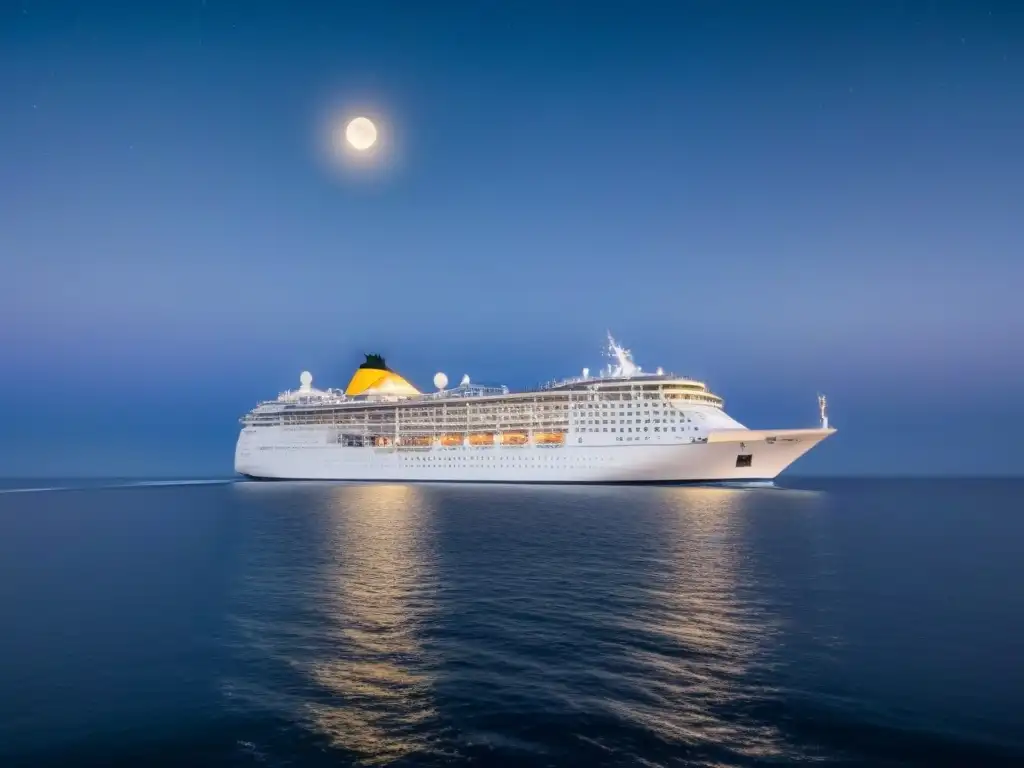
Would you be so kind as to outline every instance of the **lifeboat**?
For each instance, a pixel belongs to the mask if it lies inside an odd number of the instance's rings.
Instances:
[[[379,436],[374,439],[374,446],[378,448],[384,448],[392,446],[392,438],[383,436]]]
[[[509,432],[501,434],[501,445],[513,445],[518,446],[527,444],[528,440],[528,436],[526,433],[516,432]]]
[[[476,433],[470,435],[469,438],[470,445],[479,447],[482,446],[493,446],[494,442],[494,433]]]
[[[565,441],[565,434],[561,432],[539,432],[534,435],[535,442],[539,445],[562,445]]]
[[[440,439],[441,446],[448,447],[459,446],[463,444],[464,440],[464,436],[462,434],[454,433],[448,433],[442,435]]]
[[[407,436],[398,439],[398,447],[430,447],[432,443],[432,438],[428,436]]]

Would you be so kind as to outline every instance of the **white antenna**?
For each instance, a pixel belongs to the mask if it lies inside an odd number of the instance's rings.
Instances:
[[[583,379],[588,379],[589,377],[589,372],[590,374],[589,368],[585,367],[584,367],[582,371],[582,375]]]
[[[825,395],[818,393],[818,401],[820,418],[821,429],[828,429],[827,402]]]
[[[468,374],[465,374],[462,379],[460,383],[460,386],[464,387],[468,387],[470,384],[470,378]]]
[[[308,371],[303,371],[300,375],[300,389],[303,391],[310,391],[313,379],[312,374]]]

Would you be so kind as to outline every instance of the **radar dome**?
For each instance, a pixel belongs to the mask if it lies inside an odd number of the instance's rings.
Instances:
[[[448,383],[448,378],[443,372],[439,372],[434,375],[433,382],[437,389],[442,390],[446,387]]]
[[[308,371],[303,371],[300,376],[300,383],[303,388],[308,388],[312,385],[313,378],[312,374]]]

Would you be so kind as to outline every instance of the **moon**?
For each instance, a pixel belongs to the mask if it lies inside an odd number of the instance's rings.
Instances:
[[[345,136],[348,143],[356,150],[362,152],[372,148],[377,141],[378,135],[377,128],[371,120],[365,117],[356,117],[347,124],[345,131]]]

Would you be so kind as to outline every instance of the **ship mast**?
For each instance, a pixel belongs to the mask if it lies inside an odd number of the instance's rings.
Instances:
[[[821,429],[828,429],[827,402],[824,394],[818,394],[818,401],[820,418]]]
[[[609,365],[609,372],[610,376],[616,378],[623,377],[628,378],[640,373],[641,369],[633,361],[630,351],[619,345],[608,330],[607,334],[608,344],[608,355],[615,360],[615,365]]]

